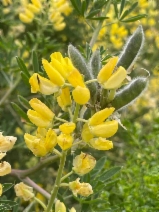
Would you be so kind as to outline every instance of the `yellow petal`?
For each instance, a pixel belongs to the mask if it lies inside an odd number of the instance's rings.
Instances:
[[[126,70],[122,67],[120,66],[117,70],[108,80],[108,81],[103,84],[103,88],[108,89],[116,89],[121,86],[121,84],[124,80],[126,78],[127,74]]]
[[[64,69],[62,65],[59,61],[54,58],[51,58],[51,63],[50,63],[52,67],[58,71],[62,76],[62,77],[66,79],[69,74],[66,70],[67,69]]]
[[[28,9],[25,9],[25,14],[28,18],[33,19],[34,18],[34,14]]]
[[[51,62],[54,58],[55,59],[61,63],[63,62],[63,57],[61,53],[59,52],[55,52],[50,55],[51,59]]]
[[[56,146],[57,142],[57,136],[54,130],[53,129],[49,129],[46,135],[45,142],[44,140],[45,144],[44,144],[47,151],[48,152],[52,152],[53,148]]]
[[[30,18],[24,14],[22,13],[20,13],[19,15],[19,19],[23,22],[26,23],[30,23],[34,20],[31,18]]]
[[[8,174],[11,173],[11,166],[8,162],[4,161],[1,163],[0,164],[0,176],[3,176]]]
[[[52,67],[52,66],[47,60],[43,59],[42,58],[42,63],[45,70],[48,76],[53,83],[60,86],[64,85],[65,81],[64,79],[58,71]]]
[[[111,107],[112,108],[106,108],[102,110],[100,110],[100,111],[96,113],[90,118],[88,123],[90,124],[88,125],[96,125],[100,124],[114,112],[115,108]]]
[[[72,95],[75,102],[81,105],[83,105],[87,103],[89,101],[90,97],[90,92],[88,88],[84,87],[77,86],[72,92]]]
[[[108,62],[100,71],[97,77],[99,83],[103,84],[103,83],[109,79],[112,74],[115,67],[117,63],[118,59],[118,57],[115,57],[111,58]]]
[[[100,138],[95,138],[90,140],[89,142],[91,146],[95,149],[100,150],[109,150],[113,148],[113,144],[112,141],[107,140],[103,138],[99,137]]]
[[[24,201],[27,201],[34,197],[33,189],[34,188],[30,187],[22,182],[20,183],[15,185],[14,188],[15,192],[17,197],[20,197],[24,199]]]
[[[62,109],[64,111],[66,111],[68,106],[70,106],[72,102],[71,99],[70,92],[68,87],[61,89],[61,93],[60,96],[57,97],[57,101],[59,105]]]
[[[55,212],[66,212],[66,208],[64,204],[65,203],[63,203],[58,200],[57,200],[55,204]]]
[[[38,0],[31,0],[31,1],[36,7],[41,8],[42,8],[41,2]]]
[[[29,3],[27,6],[27,7],[31,12],[35,13],[35,14],[40,12],[40,9],[34,5]]]
[[[111,121],[108,121],[102,124],[96,125],[94,126],[90,126],[90,130],[93,135],[99,137],[107,138],[112,136],[117,132],[118,128],[118,122],[115,120]]]
[[[73,122],[67,122],[69,123],[65,123],[59,126],[59,129],[65,134],[71,134],[74,130],[76,126]]]
[[[93,137],[93,135],[90,131],[89,126],[88,128],[88,123],[86,123],[83,125],[82,134],[82,140],[86,142],[90,142],[88,141],[91,140]]]
[[[4,136],[3,137],[2,132],[0,132],[0,152],[6,152],[12,149],[17,139],[16,137],[12,136]]]
[[[61,133],[57,138],[57,142],[59,146],[60,146],[62,150],[65,150],[71,148],[73,141],[73,137],[70,135]]]
[[[75,87],[80,86],[81,87],[85,87],[85,84],[82,76],[78,70],[76,69],[74,69],[70,74],[67,79],[72,86]]]

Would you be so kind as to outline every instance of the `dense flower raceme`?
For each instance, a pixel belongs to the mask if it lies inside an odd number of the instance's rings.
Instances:
[[[24,201],[27,201],[33,198],[34,197],[33,188],[28,186],[22,182],[20,183],[15,185],[14,188],[15,192],[17,197],[20,197],[24,199]]]

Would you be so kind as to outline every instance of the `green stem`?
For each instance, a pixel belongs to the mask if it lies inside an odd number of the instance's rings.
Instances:
[[[96,41],[101,28],[102,28],[102,23],[103,25],[104,20],[100,20],[96,29],[93,34],[92,38],[90,42],[90,47],[92,48]],[[102,15],[102,16],[106,16],[106,15],[108,12],[111,2],[111,0],[109,0],[106,6],[105,10]]]
[[[72,170],[71,172],[70,172],[61,178],[61,182],[74,173],[73,172]]]
[[[77,118],[76,120],[81,122],[85,122],[85,123],[89,121],[86,120],[81,118]]]
[[[58,150],[54,148],[52,152],[59,156],[61,158],[62,155],[61,154]]]
[[[96,82],[98,80],[96,79],[91,79],[93,80],[89,80],[85,82],[85,84],[89,84],[93,82]]]
[[[69,122],[64,119],[60,119],[62,118],[55,117],[55,120],[61,121],[62,122],[67,123]]]
[[[52,207],[53,205],[58,192],[60,185],[62,174],[65,163],[67,152],[68,151],[63,151],[62,154],[62,156],[60,160],[60,163],[56,179],[53,189],[51,192],[51,198],[50,198],[46,209],[45,212],[50,212],[52,211]]]
[[[70,185],[67,183],[62,183],[61,182],[60,187],[68,187]]]
[[[46,206],[42,201],[35,197],[34,196],[34,200],[38,202],[43,208],[45,210],[46,210]]]
[[[73,115],[70,107],[68,107],[69,117],[70,115],[70,121],[73,121]]]
[[[78,116],[80,108],[80,105],[76,103],[76,106],[73,119],[73,122],[76,123]]]
[[[114,98],[116,93],[116,89],[111,89],[108,96],[108,102],[111,102]]]

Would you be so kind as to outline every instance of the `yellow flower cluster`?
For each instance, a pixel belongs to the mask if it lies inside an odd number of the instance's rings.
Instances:
[[[27,23],[31,23],[33,21],[35,14],[36,14],[40,13],[42,9],[42,5],[40,1],[41,0],[31,0],[32,3],[30,3],[26,4],[24,8],[23,9],[23,13],[22,11],[19,15],[19,18],[22,22]]]
[[[72,12],[72,8],[70,6],[68,1],[66,0],[52,0],[50,4],[49,17],[50,20],[53,24],[53,26],[56,31],[60,31],[64,29],[66,25],[66,23],[64,21],[64,17],[63,15],[67,16]]]
[[[6,156],[6,152],[7,152],[12,149],[17,139],[16,137],[10,136],[3,136],[2,132],[0,132],[0,160],[4,157]],[[4,161],[0,163],[0,176],[3,176],[9,174],[11,171],[11,166],[8,162]]]

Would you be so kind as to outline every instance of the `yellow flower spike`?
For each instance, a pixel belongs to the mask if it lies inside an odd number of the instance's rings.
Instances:
[[[14,188],[15,192],[17,197],[20,197],[24,199],[24,201],[27,201],[33,198],[34,196],[33,189],[34,188],[30,187],[22,182],[20,183],[15,185]]]
[[[68,106],[70,106],[72,104],[69,88],[67,87],[62,89],[61,88],[61,92],[60,96],[57,97],[57,101],[59,105],[62,109],[64,111],[66,111]]]
[[[3,187],[1,183],[0,185],[0,196],[2,196],[3,191]]]
[[[70,84],[74,87],[80,86],[81,87],[86,87],[82,76],[78,70],[76,69],[74,69],[69,75],[67,79]]]
[[[45,95],[50,95],[59,91],[59,87],[51,82],[51,81],[45,78],[40,76],[39,74],[35,73],[30,77],[29,82],[31,86],[31,93],[35,93],[40,92]]]
[[[41,9],[42,7],[41,2],[38,0],[31,0],[32,4]]]
[[[0,176],[3,176],[8,174],[11,173],[11,166],[8,162],[4,161],[0,163]]]
[[[44,145],[47,151],[48,152],[52,152],[52,151],[56,145],[57,143],[57,136],[54,130],[50,128],[46,134],[46,136],[45,140]]]
[[[43,117],[46,119],[51,121],[54,117],[55,115],[47,106],[38,99],[36,98],[34,98],[30,100],[29,103],[33,109]]]
[[[3,137],[2,132],[0,132],[0,152],[6,152],[13,148],[14,145],[17,139],[16,137],[12,136],[4,136]]]
[[[65,203],[63,203],[58,200],[57,200],[55,204],[55,212],[66,212],[66,208],[64,204]]]
[[[96,113],[90,118],[88,123],[92,126],[92,125],[96,125],[100,124],[114,112],[115,108],[111,107],[112,108],[106,108]]]
[[[118,128],[118,122],[115,120],[111,121],[104,122],[103,124],[96,125],[94,126],[90,126],[89,125],[90,129],[91,132],[94,136],[99,137],[107,138],[112,136],[117,132]]]
[[[20,13],[19,15],[19,19],[23,22],[26,23],[30,23],[34,20],[31,18],[30,18],[26,15],[22,13]]]
[[[64,79],[58,71],[52,67],[52,66],[47,60],[43,59],[42,58],[42,63],[45,70],[48,76],[53,83],[59,86],[60,86],[64,85],[65,81]]]
[[[74,130],[76,127],[75,123],[71,122],[67,122],[69,123],[65,123],[59,126],[59,130],[60,129],[62,133],[67,134],[71,134]]]
[[[83,105],[87,103],[89,101],[90,97],[90,93],[89,89],[85,87],[78,86],[72,91],[72,95],[75,102],[81,105]]]
[[[86,142],[90,142],[88,141],[91,140],[93,138],[93,134],[91,133],[89,128],[88,123],[86,123],[83,125],[82,134],[82,140]]]
[[[112,141],[107,140],[103,138],[99,137],[100,138],[95,138],[90,140],[89,142],[91,146],[95,149],[100,150],[109,150],[113,148],[113,144]]]
[[[6,154],[6,153],[0,152],[0,160],[7,155]]]
[[[109,79],[112,74],[115,67],[117,63],[118,59],[118,57],[115,57],[111,58],[108,62],[100,71],[97,77],[98,82],[101,84],[102,84]]]
[[[27,133],[24,134],[24,139],[27,146],[33,153],[34,155],[38,157],[42,157],[46,155],[48,153],[45,147],[44,140],[44,139],[37,138],[36,136],[33,136]]]
[[[94,157],[88,154],[81,152],[81,154],[76,156],[73,161],[73,167],[74,165],[73,169],[76,174],[81,175],[81,176],[86,174],[92,170],[95,166],[96,165],[96,161]]]
[[[75,196],[77,196],[77,194],[81,195],[82,196],[87,197],[93,193],[92,186],[88,183],[80,183],[79,180],[80,182],[80,178],[77,178],[76,181],[70,182],[69,183],[69,187],[72,191]]]
[[[37,7],[33,4],[29,3],[27,6],[28,9],[33,13],[38,14],[40,12],[40,8]]]
[[[66,150],[72,147],[73,139],[73,137],[71,135],[62,133],[57,137],[57,142],[59,146],[60,146],[62,150]]]
[[[121,84],[124,80],[126,78],[127,74],[126,70],[122,67],[120,66],[114,74],[112,74],[112,76],[103,84],[103,88],[108,89],[116,89],[121,86]]]
[[[74,207],[72,207],[69,212],[76,212],[76,211]]]

